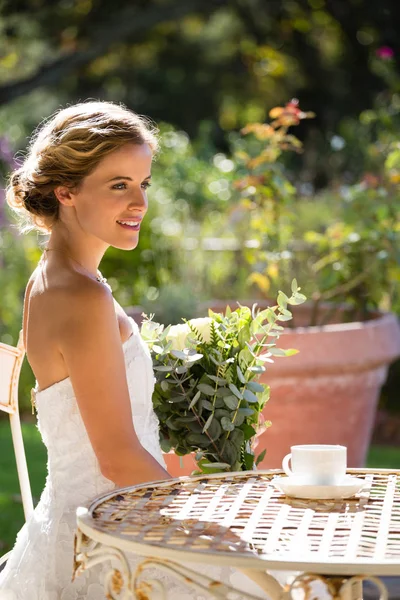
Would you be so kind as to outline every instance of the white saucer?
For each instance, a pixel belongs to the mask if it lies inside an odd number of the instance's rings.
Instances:
[[[272,483],[285,494],[292,497],[304,499],[318,499],[323,500],[348,498],[352,496],[368,485],[364,479],[358,478],[347,475],[337,484],[333,485],[317,485],[305,482],[301,478],[284,476],[272,478]]]

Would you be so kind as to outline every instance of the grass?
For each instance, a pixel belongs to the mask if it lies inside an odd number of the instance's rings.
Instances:
[[[0,555],[5,553],[12,547],[17,533],[24,522],[24,515],[21,501],[19,484],[15,459],[12,442],[11,431],[8,418],[0,421]],[[22,423],[22,431],[34,504],[35,506],[44,487],[46,476],[47,453],[46,448],[41,440],[40,434],[34,423]]]
[[[372,446],[369,451],[367,459],[367,467],[372,468],[387,468],[400,469],[400,447]]]
[[[8,418],[0,421],[0,556],[12,548],[18,531],[24,523],[24,517],[20,493],[9,422]],[[22,423],[23,436],[34,503],[35,506],[45,485],[47,456],[46,449],[41,439],[40,433],[34,423]],[[370,448],[367,460],[367,467],[384,468],[400,468],[400,447],[375,447]]]

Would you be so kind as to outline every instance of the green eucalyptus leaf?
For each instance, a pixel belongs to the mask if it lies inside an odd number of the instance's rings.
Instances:
[[[224,449],[222,453],[222,457],[224,461],[228,462],[231,466],[234,465],[238,458],[239,453],[234,444],[228,439],[224,442]]]
[[[244,423],[245,419],[245,415],[242,414],[237,411],[234,411],[232,414],[231,418],[236,428],[240,426]]]
[[[214,416],[213,412],[208,418],[203,428],[203,434],[209,428],[214,417]]]
[[[229,386],[229,388],[237,398],[241,399],[239,400],[243,399],[243,395],[242,394],[238,389],[233,383],[230,383]]]
[[[181,395],[179,396],[172,397],[168,399],[168,402],[173,404],[182,402],[186,402],[187,400],[185,396]]]
[[[173,349],[173,350],[170,351],[170,354],[174,356],[174,357],[182,360],[186,360],[187,356],[183,351],[181,351]]]
[[[217,462],[219,463],[202,463],[202,465],[201,466],[206,468],[221,469],[229,469],[231,465],[227,463]]]
[[[208,446],[210,443],[210,441],[207,435],[203,434],[194,433],[190,433],[187,437],[188,444],[189,443],[195,445],[199,444],[200,445],[204,445]]]
[[[223,417],[230,418],[230,411],[229,411],[225,408],[219,408],[214,411],[214,412],[216,419],[220,419]]]
[[[198,353],[194,353],[196,354],[189,354],[186,358],[186,363],[192,363],[200,360],[205,355]]]
[[[161,365],[159,366],[155,366],[152,368],[156,371],[165,372],[170,372],[174,369],[172,368],[174,367],[165,365]]]
[[[252,361],[253,357],[251,353],[248,348],[245,348],[239,352],[238,359],[241,369],[245,371],[247,367]]]
[[[201,395],[201,393],[202,392],[198,391],[193,398],[189,405],[189,409],[193,408],[193,407],[197,402],[199,399]]]
[[[167,391],[169,388],[169,384],[167,380],[162,380],[160,386],[161,384],[161,388],[163,391]]]
[[[190,415],[192,416],[187,416],[175,417],[175,422],[184,423],[196,422],[197,420],[196,416],[194,415]]]
[[[196,421],[190,422],[187,423],[187,426],[190,431],[196,433],[202,433],[202,426],[198,423],[197,419]]]
[[[248,367],[247,371],[248,370],[254,373],[258,373],[257,374],[265,372],[266,368],[260,365],[253,365],[255,366]]]
[[[221,386],[226,384],[227,383],[226,379],[206,373],[206,376],[210,379],[216,383]]]
[[[215,392],[215,389],[211,386],[207,384],[201,383],[199,385],[198,383],[197,389],[201,391],[203,393],[209,396],[214,396]]]
[[[229,418],[223,417],[222,417],[221,421],[221,425],[224,430],[227,431],[233,431],[235,428],[234,424],[233,424]]]
[[[209,401],[203,398],[202,403],[203,408],[205,408],[212,411],[214,408],[213,404]]]
[[[286,294],[283,293],[285,292],[279,291],[277,299],[277,302],[280,308],[282,308],[286,309],[288,301],[288,298]]]
[[[229,438],[231,441],[236,447],[239,451],[244,441],[244,434],[242,430],[237,427],[236,427],[234,431],[233,430]]]
[[[261,332],[263,327],[268,328],[270,324],[271,316],[274,320],[275,319],[275,315],[271,308],[267,308],[267,309],[260,311],[259,312],[254,322],[254,328],[256,328],[256,325]],[[264,322],[267,321],[267,323]]]
[[[217,440],[219,438],[223,431],[221,426],[219,422],[216,418],[214,418],[208,428],[208,433],[212,440],[213,441]]]
[[[250,328],[248,323],[246,323],[240,330],[238,334],[238,340],[241,347],[245,346],[245,343],[249,341],[251,339],[251,335]]]
[[[228,395],[230,396],[225,396],[223,400],[224,400],[225,405],[232,410],[236,410],[236,407],[237,409],[239,402],[239,400],[236,396],[232,395]]]
[[[258,403],[258,399],[256,395],[248,389],[246,389],[245,391],[244,389],[243,395],[244,399],[248,401],[250,403]]]
[[[181,429],[181,425],[176,423],[172,417],[169,417],[166,421],[166,426],[170,429],[174,431],[178,431]]]
[[[305,302],[307,298],[304,295],[300,294],[296,294],[295,296],[290,299],[290,304],[293,305],[299,305]]]
[[[257,356],[254,352],[254,348],[255,346],[248,343],[246,343],[247,349],[250,354],[253,358],[256,358]]]
[[[246,387],[255,393],[262,392],[264,391],[264,388],[265,386],[255,381],[249,381],[248,383],[247,381]]]
[[[166,439],[162,439],[160,443],[160,446],[163,452],[167,453],[170,452],[170,451],[172,447],[171,441]]]
[[[292,319],[292,315],[289,316],[287,315],[282,314],[277,317],[277,320],[284,322],[284,321],[288,321]]]
[[[221,387],[216,390],[216,396],[219,397],[223,397],[231,395],[231,393],[232,393],[230,389],[226,387]]]
[[[215,357],[210,354],[209,357],[209,358],[216,366],[220,367],[222,364],[221,360],[218,361]]]
[[[269,385],[265,385],[264,387],[264,391],[262,392],[261,397],[262,401],[265,402],[270,398],[270,387]]]
[[[241,383],[245,384],[246,382],[246,380],[239,365],[237,365],[237,373],[238,377],[241,382]]]
[[[198,465],[201,470],[198,474],[210,474],[219,473],[223,470],[221,468],[212,466],[217,462],[214,463],[210,462],[210,458],[206,457],[198,461]],[[207,467],[206,465],[212,465]],[[197,472],[193,473],[197,475]]]
[[[245,416],[245,417],[254,415],[255,410],[249,407],[240,407],[238,410],[238,414],[241,414]]]
[[[275,347],[271,347],[269,350],[272,356],[286,356],[285,350]]]
[[[182,374],[188,371],[188,368],[186,366],[182,365],[181,365],[177,367],[176,366],[175,372],[178,374]]]

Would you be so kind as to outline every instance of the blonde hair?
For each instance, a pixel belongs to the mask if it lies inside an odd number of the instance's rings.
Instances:
[[[154,154],[158,151],[158,130],[147,118],[137,114],[121,105],[110,102],[92,101],[77,104],[58,111],[41,124],[34,132],[23,164],[11,174],[6,193],[7,203],[18,215],[23,233],[35,229],[48,234],[59,217],[59,204],[53,190],[58,186],[63,185],[75,189],[103,158],[126,143],[149,144]]]

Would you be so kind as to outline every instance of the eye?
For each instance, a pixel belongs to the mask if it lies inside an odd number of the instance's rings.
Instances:
[[[147,181],[147,182],[142,183],[141,187],[144,189],[146,189],[150,187],[151,185],[151,183]]]
[[[127,184],[123,182],[121,182],[112,186],[112,189],[123,190],[127,189]]]

